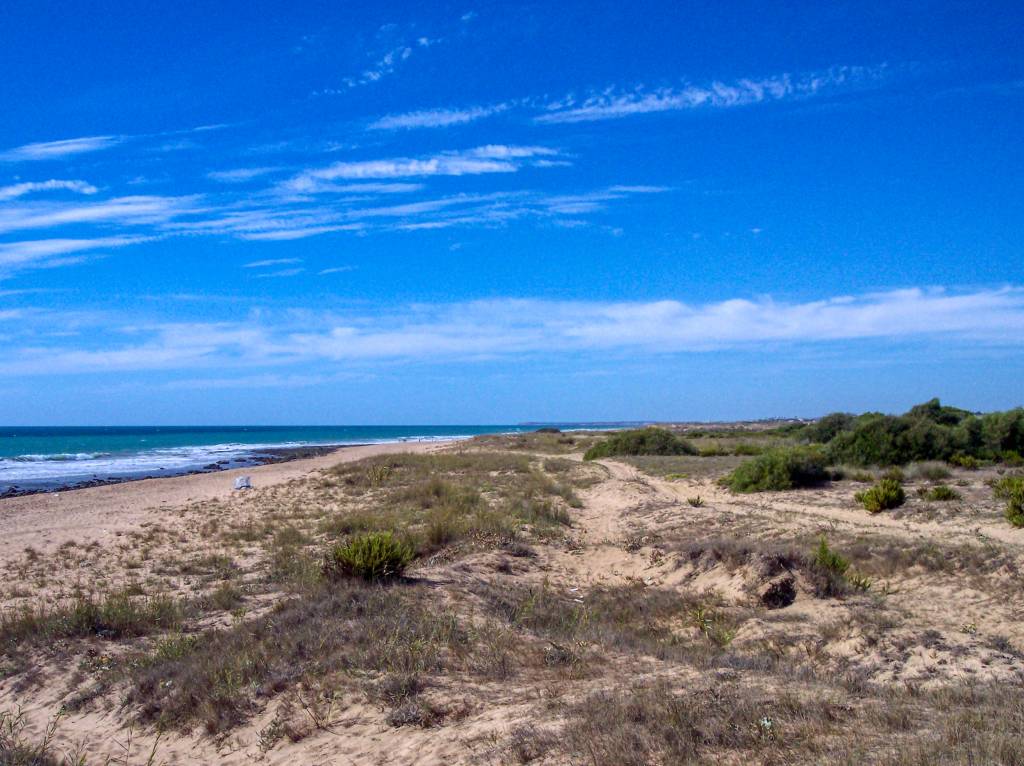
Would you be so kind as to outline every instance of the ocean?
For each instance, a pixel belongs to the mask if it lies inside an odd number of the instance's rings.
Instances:
[[[134,427],[0,427],[0,495],[65,488],[84,484],[186,474],[200,471],[257,465],[280,456],[280,450],[308,447],[466,438],[487,433],[511,433],[535,430],[538,424],[524,425],[412,426],[330,426]]]

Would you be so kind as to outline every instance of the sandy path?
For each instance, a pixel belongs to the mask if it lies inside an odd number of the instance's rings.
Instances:
[[[235,469],[211,473],[142,480],[52,493],[44,493],[0,500],[0,562],[9,561],[17,553],[30,546],[41,552],[52,551],[68,540],[80,541],[85,537],[103,544],[126,532],[154,522],[166,523],[180,516],[181,509],[191,502],[221,499],[231,495],[236,476],[250,475],[254,487],[265,487],[290,481],[343,462],[353,461],[379,454],[401,452],[426,452],[441,448],[445,442],[409,442],[345,447],[327,455],[255,467]]]

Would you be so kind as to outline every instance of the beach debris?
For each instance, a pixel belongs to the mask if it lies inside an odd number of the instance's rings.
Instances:
[[[234,485],[234,489],[237,490],[252,489],[252,486],[250,476],[246,475],[245,476],[241,476],[235,479]]]

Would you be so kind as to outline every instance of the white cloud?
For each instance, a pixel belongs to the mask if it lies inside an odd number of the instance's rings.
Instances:
[[[258,167],[242,168],[220,171],[212,171],[207,173],[207,177],[213,180],[224,183],[239,183],[279,171],[283,168],[276,167]]]
[[[424,188],[420,183],[337,183],[304,175],[284,181],[276,188],[282,192],[300,195],[325,194],[383,194],[406,193],[418,191]]]
[[[743,79],[730,83],[717,81],[705,86],[688,85],[680,88],[663,88],[652,91],[642,88],[624,92],[611,88],[581,100],[571,97],[549,105],[547,112],[534,118],[537,123],[569,123],[620,118],[638,114],[706,108],[728,108],[800,98],[873,84],[885,79],[886,66],[874,67],[835,67],[825,71],[807,74],[783,74],[757,80]]]
[[[324,361],[337,363],[397,359],[426,361],[497,356],[617,351],[655,355],[729,349],[763,353],[766,345],[836,343],[870,339],[881,343],[930,340],[947,349],[957,344],[995,343],[1018,349],[1024,342],[1024,287],[956,292],[915,288],[800,303],[739,299],[692,305],[676,300],[608,303],[502,299],[456,304],[421,305],[346,319],[308,314],[234,324],[165,324],[148,329],[148,339],[131,346],[91,350],[49,348],[44,355],[32,349],[10,348],[0,374],[71,373],[220,366],[283,365]]]
[[[0,201],[14,199],[28,194],[42,191],[65,190],[87,195],[95,194],[98,190],[95,186],[79,180],[64,180],[52,179],[47,181],[37,182],[26,182],[0,187]]]
[[[302,259],[296,258],[281,258],[279,259],[269,259],[256,261],[244,264],[242,268],[262,268],[272,266],[298,263],[302,262]]]
[[[117,236],[88,239],[49,239],[24,241],[0,244],[0,276],[20,269],[46,267],[60,265],[72,262],[68,257],[89,251],[117,248],[152,241],[153,237],[137,237]]]
[[[441,109],[417,111],[401,114],[385,116],[371,123],[368,128],[378,130],[385,130],[445,127],[467,123],[494,115],[509,109],[509,104],[498,104],[489,106],[472,107],[461,109]]]
[[[194,204],[198,197],[127,196],[89,204],[28,203],[12,205],[0,210],[0,233],[24,229],[43,228],[67,224],[82,223],[112,222],[127,225],[151,224],[166,221],[177,216],[194,210]]]
[[[106,149],[121,143],[124,139],[119,136],[93,136],[47,142],[40,142],[27,144],[0,152],[0,161],[12,162],[27,161],[36,161],[58,159],[73,155]]]
[[[514,172],[519,169],[521,160],[539,156],[557,155],[557,150],[539,146],[486,145],[467,150],[441,153],[427,158],[393,158],[377,160],[340,162],[318,169],[307,170],[287,182],[286,188],[294,192],[315,191],[323,181],[385,179],[434,176],[456,176]]]
[[[413,41],[395,46],[388,50],[358,76],[347,77],[342,80],[343,88],[328,88],[315,92],[314,95],[335,95],[343,93],[349,90],[377,82],[394,73],[401,64],[411,58],[417,50],[428,48],[442,41],[421,36]],[[381,31],[388,31],[387,25]]]
[[[341,266],[339,267],[333,267],[324,269],[318,272],[318,276],[323,276],[332,274],[349,272],[354,270],[356,268],[352,266]]]
[[[268,231],[243,233],[238,235],[241,239],[255,241],[282,241],[302,239],[327,233],[342,231],[358,231],[364,228],[361,224],[346,224],[344,225],[322,226],[312,226],[301,228],[285,228]]]
[[[272,272],[257,274],[256,278],[283,278],[295,276],[304,272],[305,268],[299,268],[285,269]]]

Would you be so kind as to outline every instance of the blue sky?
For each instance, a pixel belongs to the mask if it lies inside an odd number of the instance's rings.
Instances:
[[[714,419],[817,414],[836,409],[897,410],[934,395],[981,410],[1021,404],[1024,340],[1024,62],[1019,39],[1024,9],[1019,3],[704,3],[303,3],[133,4],[12,1],[0,13],[0,298],[0,422],[15,424],[512,422],[522,420]]]

